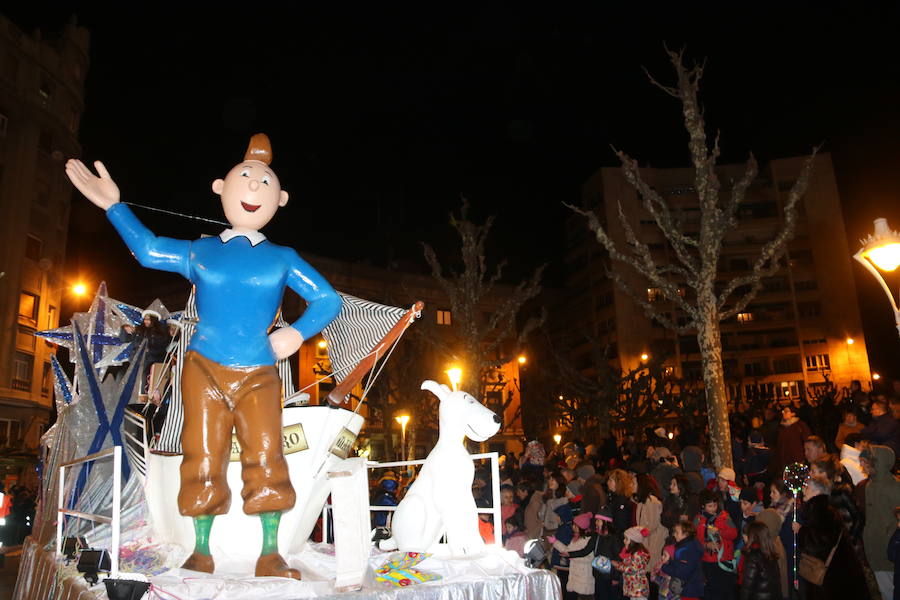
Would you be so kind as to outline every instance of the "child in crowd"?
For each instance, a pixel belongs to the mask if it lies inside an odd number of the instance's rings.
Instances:
[[[738,575],[738,581],[740,588],[740,600],[782,600],[781,576],[779,570],[779,558],[775,548],[774,538],[765,523],[754,521],[748,525],[747,530],[744,535],[745,542],[740,561]]]
[[[649,596],[649,585],[647,570],[650,560],[650,555],[645,545],[649,532],[646,528],[632,527],[625,531],[624,538],[625,547],[620,555],[622,561],[612,561],[612,566],[623,574],[623,595],[632,600],[646,600]]]
[[[518,553],[520,557],[524,557],[525,553],[525,544],[527,540],[525,533],[517,516],[513,515],[504,520],[504,526],[505,534],[503,538],[505,549],[514,551]]]
[[[616,600],[620,598],[621,581],[615,578],[611,566],[611,559],[619,554],[621,547],[621,542],[616,536],[612,535],[612,516],[608,508],[604,507],[594,515],[595,523],[595,532],[583,549],[567,553],[569,560],[587,556],[592,563],[597,556],[606,557],[603,561],[604,569],[594,569],[594,593],[593,597],[597,600]]]
[[[675,541],[674,558],[663,557],[662,572],[671,578],[680,582],[677,586],[681,588],[681,600],[698,600],[704,596],[704,577],[702,567],[703,548],[696,538],[696,531],[694,525],[687,521],[682,521],[673,526],[673,534]],[[677,589],[670,580],[669,587],[670,592]]]
[[[593,515],[589,513],[582,513],[574,517],[572,524],[572,539],[569,543],[565,544],[553,536],[548,536],[547,540],[553,544],[554,549],[569,560],[569,572],[565,590],[578,595],[579,600],[588,600],[593,598],[594,592],[594,582],[591,563],[593,558],[592,548],[589,548],[589,543],[596,543],[597,538],[591,534],[591,523]],[[587,549],[588,553],[578,552]]]
[[[701,512],[694,521],[698,539],[704,544],[703,569],[706,581],[705,588],[706,597],[712,599],[732,600],[735,596],[736,575],[734,565],[734,548],[738,533],[736,526],[722,505],[722,499],[717,491],[705,490],[700,494]]]

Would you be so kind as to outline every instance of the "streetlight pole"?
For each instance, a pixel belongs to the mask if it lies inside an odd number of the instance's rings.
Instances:
[[[409,415],[404,414],[396,416],[395,419],[401,426],[401,461],[406,460],[406,426],[410,419]]]
[[[900,264],[900,233],[890,229],[885,218],[876,218],[874,222],[874,233],[861,241],[864,246],[852,256],[869,271],[877,280],[888,297],[895,317],[895,323],[900,335],[900,309],[892,292],[880,271],[891,272],[897,269]]]

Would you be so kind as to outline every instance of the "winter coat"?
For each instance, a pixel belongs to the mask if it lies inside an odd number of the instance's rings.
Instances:
[[[776,449],[771,463],[773,467],[773,475],[780,478],[786,465],[797,462],[805,462],[804,443],[805,439],[813,433],[805,422],[799,420],[795,420],[788,423],[782,423],[779,431]]]
[[[667,498],[670,493],[669,491],[672,478],[682,472],[679,468],[664,460],[655,465],[650,474],[656,482],[658,487],[662,494],[662,499]]]
[[[787,552],[779,536],[784,524],[783,520],[776,510],[770,508],[762,510],[757,516],[757,520],[765,524],[773,538],[775,549],[778,556],[779,568],[779,572],[781,580],[781,594],[783,598],[788,598],[789,593]],[[790,521],[788,525],[790,528]]]
[[[574,557],[569,555],[569,575],[566,590],[574,593],[586,595],[594,595],[594,581],[591,563],[593,559],[593,554]],[[559,552],[572,552],[585,549],[593,538],[587,538],[582,536],[565,545],[557,539],[552,546]]]
[[[870,447],[874,457],[874,466],[865,488],[865,525],[863,534],[864,548],[870,565],[874,571],[893,571],[893,564],[886,559],[885,550],[897,524],[893,511],[894,507],[900,505],[900,483],[891,473],[894,463],[894,453],[889,447],[876,445]]]
[[[539,513],[540,518],[545,532],[550,532],[554,531],[560,526],[561,522],[560,516],[557,514],[556,509],[570,502],[565,496],[560,498],[551,498],[544,501]]]
[[[844,528],[853,540],[860,540],[863,533],[864,523],[864,519],[852,496],[852,486],[842,483],[834,486],[830,495],[830,504],[838,513],[841,517]]]
[[[768,482],[768,473],[771,457],[771,451],[767,448],[751,448],[744,465],[744,474],[747,480],[747,485],[752,486],[757,482]]]
[[[633,501],[615,492],[611,492],[608,497],[608,505],[612,515],[612,531],[618,535],[623,535],[626,530],[634,525]]]
[[[597,556],[603,556],[615,561],[622,549],[622,543],[620,539],[611,535],[604,535],[594,534],[583,549],[569,552],[569,558],[572,559],[587,556],[592,560]],[[606,573],[595,572],[593,577],[597,578],[610,579],[613,573],[606,574]]]
[[[855,426],[849,426],[843,423],[839,425],[835,439],[835,445],[838,450],[842,448],[844,441],[849,434],[861,432],[865,427],[862,423],[858,422]]]
[[[690,493],[685,496],[680,496],[671,494],[664,500],[661,521],[662,525],[671,531],[672,527],[680,521],[682,515],[686,515],[688,520],[692,521],[699,511],[698,498],[697,494]]]
[[[896,457],[900,452],[900,423],[893,417],[891,413],[888,413],[874,419],[859,433],[863,440],[868,440],[872,443],[889,447],[894,453]]]
[[[770,560],[757,548],[746,548],[742,554],[743,569],[740,584],[740,600],[782,600],[781,580],[779,569],[778,560]]]
[[[649,554],[644,550],[640,550],[631,554],[626,554],[621,562],[623,577],[623,593],[626,598],[635,598],[640,597],[645,598],[649,598],[649,582],[647,574],[647,570],[650,559]]]
[[[534,539],[540,537],[542,530],[542,523],[539,517],[539,513],[543,503],[540,492],[533,492],[527,504],[524,509],[524,516],[525,534],[528,539]]]
[[[681,460],[685,475],[690,485],[690,491],[698,495],[705,487],[705,480],[701,474],[702,462],[702,451],[697,446],[686,446],[681,453]]]
[[[651,494],[644,503],[637,503],[636,516],[636,526],[646,528],[650,534],[645,538],[644,545],[650,553],[650,560],[648,566],[648,571],[656,569],[660,563],[662,550],[669,532],[661,523],[660,519],[663,506],[657,497]]]
[[[861,600],[868,598],[868,589],[860,561],[853,548],[848,535],[844,532],[840,517],[834,508],[830,506],[828,495],[820,494],[803,503],[800,512],[802,525],[798,535],[798,552],[807,554],[826,562],[833,547],[836,549],[822,585],[818,586],[807,581],[807,600],[833,599],[838,600],[850,599]],[[887,540],[886,538],[879,554],[879,558],[883,559]]]
[[[698,539],[704,546],[703,562],[716,563],[720,561],[731,561],[734,557],[734,545],[738,534],[737,529],[727,512],[723,510],[713,517],[704,512],[700,512],[694,522]],[[707,526],[711,518],[711,526],[717,528],[719,535],[721,552],[705,549],[706,542],[713,541],[711,535],[707,535]]]
[[[690,537],[676,543],[674,558],[662,566],[661,570],[671,577],[679,579],[684,583],[682,596],[690,598],[702,598],[704,594],[704,577],[701,563],[704,552],[703,548],[696,538]]]

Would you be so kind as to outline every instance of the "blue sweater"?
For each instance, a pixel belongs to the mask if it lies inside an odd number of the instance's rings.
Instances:
[[[662,571],[669,576],[680,579],[684,582],[682,597],[699,598],[704,597],[704,577],[702,567],[703,548],[695,537],[691,537],[676,543],[674,559],[661,566]]]
[[[274,364],[275,358],[266,332],[276,317],[286,287],[290,287],[309,303],[306,310],[292,326],[307,340],[316,334],[338,315],[341,305],[340,298],[327,281],[292,249],[273,244],[261,236],[255,245],[244,235],[234,236],[226,242],[220,237],[209,237],[194,241],[157,237],[139,221],[126,205],[118,202],[107,211],[108,218],[142,266],[177,273],[194,283],[199,321],[188,348],[215,362],[227,367],[251,367]]]

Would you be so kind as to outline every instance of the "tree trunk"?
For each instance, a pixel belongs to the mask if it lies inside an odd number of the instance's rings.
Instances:
[[[717,311],[714,304],[705,305],[701,303],[699,307],[701,318],[697,319],[697,338],[700,347],[710,435],[711,458],[717,471],[724,467],[733,467],[727,397],[723,371],[721,337]]]

